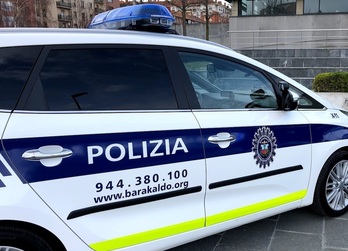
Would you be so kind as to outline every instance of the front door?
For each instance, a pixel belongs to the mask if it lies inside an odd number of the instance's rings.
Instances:
[[[310,132],[308,123],[304,116],[298,111],[284,111],[278,108],[281,102],[277,97],[274,85],[264,72],[256,67],[224,57],[213,55],[204,55],[197,52],[179,52],[200,105],[200,109],[195,109],[194,114],[201,126],[206,159],[207,171],[207,192],[205,200],[206,212],[206,225],[209,226],[266,211],[285,205],[294,208],[298,206],[301,198],[305,197],[310,171],[311,155]]]

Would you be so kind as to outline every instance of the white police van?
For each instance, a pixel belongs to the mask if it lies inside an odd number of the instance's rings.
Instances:
[[[297,208],[311,205],[314,210],[324,215],[339,216],[348,210],[348,112],[335,107],[295,81],[264,65],[217,44],[176,35],[133,31],[85,29],[19,29],[0,29],[0,120],[1,140],[0,165],[0,250],[26,250],[163,250],[254,221]]]

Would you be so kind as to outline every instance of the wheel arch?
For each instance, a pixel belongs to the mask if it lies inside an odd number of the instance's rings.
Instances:
[[[31,223],[22,221],[12,220],[1,220],[0,222],[0,226],[5,227],[14,227],[24,229],[28,231],[32,232],[38,235],[45,240],[50,244],[56,248],[58,249],[56,250],[66,251],[66,249],[64,245],[59,239],[59,238],[50,231],[38,225]]]
[[[313,205],[312,204],[314,201],[314,193],[318,182],[319,176],[324,166],[329,160],[332,156],[336,154],[337,152],[342,151],[346,152],[348,156],[348,146],[344,145],[334,150],[328,155],[324,157],[325,159],[321,161],[319,161],[320,165],[319,167],[315,168],[314,165],[318,163],[312,161],[311,176],[309,182],[306,197],[302,200],[301,207]]]
[[[337,149],[330,154],[323,163],[324,164],[320,167],[318,175],[317,174],[316,179],[315,186],[317,186],[318,178],[323,168],[331,159],[336,153],[341,151],[346,153],[348,157],[348,146],[344,146],[342,147]]]
[[[347,152],[348,155],[348,146],[344,146],[344,147],[339,148],[341,149],[336,150],[336,152],[341,150]]]
[[[326,216],[331,216],[336,217],[341,215],[347,211],[347,205],[343,208],[331,209],[326,201],[324,193],[325,185],[324,187],[323,183],[326,179],[331,171],[331,166],[336,165],[337,161],[344,160],[348,160],[348,146],[343,146],[338,148],[330,154],[326,156],[324,161],[321,162],[320,168],[312,169],[312,173],[310,181],[306,198],[302,202],[302,206],[310,206],[311,211]],[[336,189],[342,189],[341,187]],[[344,179],[344,177],[341,178]]]

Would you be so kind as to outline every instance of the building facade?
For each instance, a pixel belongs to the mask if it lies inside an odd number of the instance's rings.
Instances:
[[[208,13],[209,23],[223,23],[228,22],[229,18],[231,14],[232,7],[230,3],[226,1],[214,0],[209,0],[208,3]],[[188,14],[197,18],[198,18],[204,22],[206,21],[206,5],[201,3],[202,2],[198,2],[188,7]]]
[[[175,24],[180,26],[183,22],[183,9],[185,9],[185,22],[188,24],[192,24],[205,23],[206,17],[206,5],[208,5],[208,13],[209,23],[228,23],[231,13],[232,7],[230,3],[224,0],[190,0],[186,1],[180,0],[150,0],[149,3],[159,4],[164,6],[171,12],[175,19]],[[135,2],[128,0],[121,1],[121,6],[126,6],[135,4],[134,3]],[[138,0],[136,4],[143,3]]]
[[[48,27],[71,28],[85,28],[95,15],[105,11],[120,7],[120,0],[0,0],[0,27]],[[186,15],[185,22],[188,24],[205,23],[207,18],[206,11],[206,5],[208,5],[208,17],[209,23],[228,23],[229,19],[231,15],[232,5],[228,2],[224,0],[192,0],[187,2]],[[176,24],[182,24],[183,20],[182,13],[182,0],[172,0],[171,2],[162,0],[154,0],[153,3],[164,5],[171,11],[176,20]],[[135,4],[139,4],[139,1],[121,1],[122,6]]]
[[[120,5],[119,0],[0,0],[0,27],[32,27],[77,28],[85,28],[94,16],[99,13],[108,10],[119,7]]]
[[[239,1],[234,0],[235,15],[242,16],[251,16],[274,15],[292,15],[325,14],[344,13],[348,13],[348,1],[340,0],[237,0]]]
[[[270,66],[296,80],[308,88],[312,88],[313,79],[320,73],[327,72],[348,71],[348,0],[233,0],[232,4],[233,8],[228,31],[230,44],[228,46],[244,54]]]
[[[348,46],[347,40],[348,30],[348,0],[233,0],[232,5],[232,17],[230,18],[229,31],[232,48],[301,48],[344,47]]]

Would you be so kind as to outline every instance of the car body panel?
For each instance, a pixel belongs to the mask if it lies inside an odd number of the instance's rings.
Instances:
[[[201,40],[174,35],[127,31],[88,30],[74,29],[19,29],[0,29],[0,48],[23,46],[42,46],[42,50],[27,82],[16,109],[0,112],[0,128],[4,150],[0,149],[0,212],[0,221],[18,221],[37,225],[51,232],[60,239],[68,250],[162,250],[286,211],[311,204],[318,176],[327,159],[339,149],[347,149],[348,140],[347,115],[308,89],[273,69],[223,46]],[[179,109],[157,110],[111,110],[53,111],[26,109],[26,104],[43,94],[37,88],[37,80],[48,53],[53,49],[78,49],[79,46],[86,48],[109,46],[142,47],[157,47],[162,51],[167,63],[179,105]],[[278,109],[197,109],[198,100],[178,55],[178,51],[198,52],[241,63],[259,71],[270,82],[276,93],[280,92],[274,76],[286,82],[296,89],[311,97],[321,104],[321,108],[305,109],[301,108],[289,111]],[[265,135],[273,151],[265,162],[259,156],[263,146],[258,143]],[[231,142],[212,142],[219,136],[227,133],[232,137]],[[59,154],[54,157],[43,157],[39,154]]]

